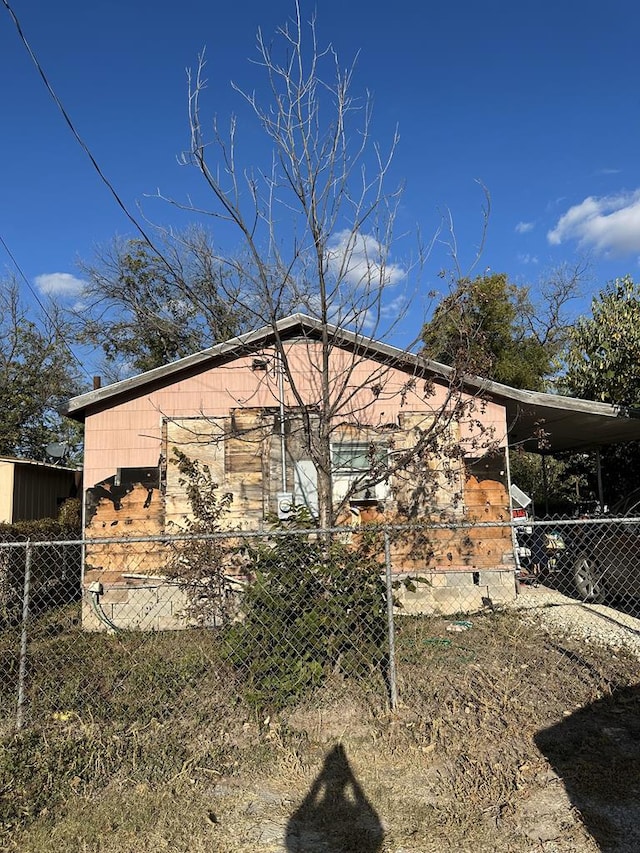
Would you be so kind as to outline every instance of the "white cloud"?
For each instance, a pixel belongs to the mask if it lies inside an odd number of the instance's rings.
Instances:
[[[517,258],[520,263],[525,264],[532,264],[534,265],[539,263],[538,256],[527,253],[523,254],[518,254]]]
[[[383,305],[380,312],[382,317],[386,319],[395,319],[405,311],[408,303],[408,297],[404,294],[400,294],[398,297]]]
[[[634,253],[640,250],[640,189],[634,191],[599,198],[590,196],[579,204],[572,207],[560,217],[554,229],[550,230],[547,235],[549,243],[557,245],[569,240],[577,240],[580,245],[592,247],[599,251],[620,254]]]
[[[519,234],[524,234],[529,232],[533,230],[535,226],[535,222],[528,222],[520,221],[515,227],[515,231]]]
[[[73,297],[80,296],[84,291],[86,286],[86,282],[68,273],[52,273],[39,275],[35,277],[35,283],[39,291],[43,294],[52,296]]]
[[[549,211],[553,210],[553,208],[558,207],[566,198],[566,196],[560,196],[553,200],[548,202],[546,206],[546,210]]]
[[[352,231],[346,230],[335,234],[327,250],[327,259],[329,267],[333,274],[355,286],[377,285],[381,284],[395,285],[405,278],[406,272],[402,266],[386,262],[382,245],[372,235],[358,234],[354,235]]]

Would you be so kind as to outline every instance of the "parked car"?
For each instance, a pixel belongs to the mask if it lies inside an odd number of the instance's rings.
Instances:
[[[575,591],[582,600],[600,604],[606,599],[640,599],[640,489],[637,489],[613,505],[605,516],[599,516],[600,520],[589,523],[588,519],[566,529],[565,535],[572,583]]]

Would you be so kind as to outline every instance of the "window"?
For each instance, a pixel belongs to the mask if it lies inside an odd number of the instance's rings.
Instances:
[[[358,490],[351,496],[351,500],[382,500],[387,496],[388,486],[384,481],[373,485],[367,484],[367,474],[375,469],[375,479],[379,478],[381,471],[381,467],[385,465],[388,452],[387,445],[369,442],[342,442],[332,445],[333,482],[334,486],[334,498],[341,501],[357,479],[359,483]]]
[[[332,459],[334,470],[340,473],[365,473],[375,467],[378,472],[381,465],[384,465],[388,451],[386,445],[367,442],[344,442],[332,445]]]

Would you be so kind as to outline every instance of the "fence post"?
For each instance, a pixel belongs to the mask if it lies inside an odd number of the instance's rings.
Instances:
[[[388,636],[389,651],[388,674],[391,709],[395,711],[398,703],[396,672],[395,637],[395,630],[393,606],[392,572],[389,531],[384,530],[386,595]]]
[[[19,730],[23,727],[24,717],[25,691],[25,684],[27,661],[27,651],[28,629],[32,557],[32,543],[29,539],[26,544],[22,618],[19,661],[18,682],[18,692],[16,718],[16,729]]]

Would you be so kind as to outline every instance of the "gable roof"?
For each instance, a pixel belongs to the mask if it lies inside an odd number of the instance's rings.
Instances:
[[[73,398],[68,402],[67,415],[80,421],[88,409],[122,397],[145,387],[168,383],[182,374],[208,368],[219,362],[229,360],[273,344],[278,339],[285,341],[300,338],[317,341],[321,340],[324,323],[300,312],[278,321],[274,324],[241,335],[170,363]],[[368,355],[377,360],[393,365],[415,368],[446,378],[452,374],[451,368],[437,362],[419,357],[409,352],[358,334],[331,324],[326,324],[329,337],[335,345],[358,351],[359,355]]]
[[[640,439],[640,414],[624,407],[552,394],[518,389],[479,377],[470,376],[465,379],[469,391],[503,404],[506,410],[510,445],[518,445],[527,450],[550,452],[579,449]],[[272,344],[278,339],[284,341],[302,337],[308,340],[320,340],[325,327],[320,321],[298,312],[281,320],[167,364],[126,379],[72,398],[67,405],[67,416],[81,421],[93,410],[106,408],[120,400],[148,389],[168,384],[184,374],[192,374]],[[328,323],[326,329],[333,344],[398,368],[431,375],[446,381],[452,376],[453,370],[448,366]],[[542,443],[539,437],[541,432],[546,434]]]

